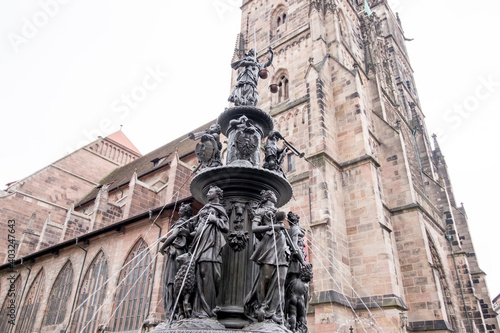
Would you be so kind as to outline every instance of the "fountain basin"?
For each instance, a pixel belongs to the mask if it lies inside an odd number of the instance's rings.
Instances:
[[[244,198],[253,201],[259,201],[261,197],[260,192],[264,190],[270,190],[274,192],[278,200],[276,207],[283,207],[292,197],[293,191],[289,182],[282,176],[276,172],[256,167],[236,166],[231,165],[205,169],[195,176],[192,181],[190,187],[191,192],[194,198],[203,204],[207,203],[206,195],[211,186],[219,186],[224,192],[224,199],[227,200]]]

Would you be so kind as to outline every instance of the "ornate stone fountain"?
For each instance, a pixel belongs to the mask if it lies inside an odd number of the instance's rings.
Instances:
[[[256,107],[258,99],[257,87],[259,72],[272,63],[273,52],[270,48],[267,63],[258,63],[253,49],[246,53],[244,58],[232,64],[232,69],[240,69],[237,84],[228,100],[236,104],[219,115],[217,123],[203,132],[190,135],[190,138],[200,140],[195,149],[201,169],[191,182],[190,190],[194,198],[205,205],[195,217],[181,213],[181,219],[174,224],[172,234],[163,241],[162,252],[169,246],[166,272],[164,293],[167,321],[159,325],[153,332],[197,332],[220,331],[257,332],[307,332],[306,315],[309,282],[312,277],[312,266],[306,262],[303,242],[304,230],[298,226],[299,215],[288,213],[289,229],[283,223],[288,214],[277,210],[292,198],[292,188],[281,169],[281,164],[288,149],[299,154],[278,132],[273,130],[273,120],[270,115]],[[224,134],[228,139],[225,166],[222,162],[220,134]],[[264,147],[264,161],[261,161],[261,147]],[[286,147],[277,146],[281,138]]]

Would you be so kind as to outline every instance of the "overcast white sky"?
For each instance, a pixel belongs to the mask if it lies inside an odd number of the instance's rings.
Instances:
[[[215,118],[227,105],[227,97],[230,91],[230,62],[240,24],[239,0],[163,0],[131,1],[25,0],[0,2],[0,107],[2,118],[0,157],[0,185],[23,178],[101,135],[106,136],[124,126],[123,131],[138,148],[144,154]],[[486,273],[492,299],[500,292],[500,266],[497,262],[495,244],[499,236],[500,222],[496,209],[500,190],[498,126],[500,119],[500,73],[499,24],[500,2],[495,0],[457,1],[433,0],[388,0],[400,14],[407,38],[415,38],[407,44],[428,129],[439,134],[442,149],[448,163],[457,200],[465,204],[480,266]],[[127,101],[127,96],[136,91],[141,101]],[[45,15],[42,7],[52,15]]]

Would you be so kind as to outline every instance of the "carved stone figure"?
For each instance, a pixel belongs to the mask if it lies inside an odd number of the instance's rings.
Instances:
[[[200,141],[195,148],[195,152],[201,167],[203,168],[210,167],[216,167],[222,165],[221,159],[221,155],[222,145],[220,139],[221,128],[219,124],[212,124],[208,129],[203,132],[195,134],[190,134],[189,137],[194,140],[201,136]]]
[[[257,158],[256,153],[260,145],[261,136],[258,130],[254,125],[254,123],[245,116],[242,116],[238,119],[234,119],[230,121],[231,130],[229,136],[228,162],[229,164],[235,161],[246,161],[253,165],[257,165]]]
[[[281,165],[283,164],[288,148],[286,145],[284,148],[279,148],[278,145],[279,140],[284,138],[277,130],[272,130],[269,134],[267,138],[266,142],[264,146],[265,156],[264,161],[263,168],[274,171],[277,171],[284,174]]]
[[[288,239],[292,254],[285,284],[285,311],[287,328],[294,332],[307,333],[307,305],[309,297],[309,283],[312,278],[312,265],[306,262],[306,253],[304,250],[304,243],[303,238],[305,235],[305,230],[299,226],[300,216],[290,211],[287,216],[290,227],[287,231]]]
[[[306,253],[304,249],[303,237],[305,236],[305,230],[299,226],[300,216],[290,211],[287,215],[287,219],[289,223],[290,227],[287,231],[289,237],[288,238],[290,244],[290,248],[292,253],[290,265],[288,271],[288,276],[299,276],[301,272],[301,267],[305,265]]]
[[[192,209],[190,204],[185,204],[183,203],[179,210],[179,218],[172,226],[172,233],[168,237],[161,240],[164,243],[159,250],[163,255],[167,255],[166,264],[165,262],[164,279],[162,288],[163,294],[163,302],[165,315],[169,318],[174,310],[174,303],[177,296],[174,292],[174,279],[179,269],[180,265],[176,260],[179,256],[185,254],[188,250],[191,238],[190,232],[191,233],[189,221],[192,215]]]
[[[268,52],[269,53],[267,61],[264,63],[258,63],[256,57],[255,50],[251,49],[246,53],[244,58],[231,64],[232,69],[242,68],[238,75],[236,86],[227,101],[233,102],[237,106],[243,105],[252,106],[256,106],[258,101],[258,96],[257,85],[259,77],[259,71],[271,65],[273,59],[274,53],[270,46]]]
[[[275,206],[277,201],[275,193],[269,190],[261,192],[261,203],[254,213],[254,217],[252,221],[252,229],[254,233],[259,241],[251,258],[259,267],[258,275],[251,291],[245,301],[245,306],[247,314],[261,322],[266,319],[270,319],[277,323],[282,323],[282,311],[281,304],[284,304],[284,288],[287,269],[290,253],[286,241],[283,222],[286,216],[284,212],[279,212]]]
[[[196,231],[194,237],[190,250],[196,263],[195,276],[196,274],[196,286],[193,304],[193,316],[198,318],[215,317],[216,298],[217,298],[221,276],[221,269],[222,259],[221,252],[226,242],[222,234],[228,232],[229,223],[229,219],[224,208],[219,201],[222,199],[223,192],[220,188],[215,186],[210,188],[207,194],[208,203],[199,211],[195,226]]]
[[[243,214],[245,213],[245,204],[240,202],[236,202],[232,204],[233,220],[233,227],[232,231],[228,234],[228,242],[230,247],[236,252],[242,251],[246,246],[249,240],[248,232],[244,230],[244,218]]]
[[[290,280],[286,287],[285,302],[285,309],[287,321],[286,326],[289,329],[293,332],[304,333],[308,333],[307,322],[307,306],[309,298],[309,283],[313,276],[311,264],[300,268],[300,275]]]
[[[179,304],[177,306],[177,319],[190,318],[192,311],[192,300],[191,298],[196,286],[195,282],[195,265],[192,261],[192,254],[188,252],[177,257],[176,261],[180,266],[174,280],[174,303],[179,297]]]

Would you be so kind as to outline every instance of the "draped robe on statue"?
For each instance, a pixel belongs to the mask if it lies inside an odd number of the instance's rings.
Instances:
[[[226,242],[222,233],[228,233],[229,219],[225,210],[221,204],[215,203],[207,203],[200,211],[198,219],[196,232],[192,243],[191,248],[196,264],[196,284],[195,295],[193,305],[193,315],[200,318],[216,316],[213,311],[216,306],[216,302],[221,276],[221,268],[222,260],[221,251]],[[211,221],[211,215],[216,217],[216,221]]]
[[[272,230],[261,233],[258,237],[260,239],[250,259],[259,265],[260,269],[251,291],[247,296],[245,302],[246,313],[254,317],[258,317],[255,313],[259,307],[266,319],[278,315],[281,309],[279,305],[284,304],[284,287],[287,269],[289,263],[290,253],[283,231],[276,231]],[[256,210],[256,212],[253,222],[261,226],[271,226],[276,212],[275,208],[264,207]]]

